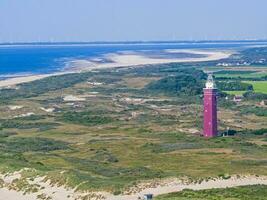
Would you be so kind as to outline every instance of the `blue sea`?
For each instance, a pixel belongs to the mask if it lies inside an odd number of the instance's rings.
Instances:
[[[65,44],[60,45],[56,44],[44,45],[28,45],[0,45],[0,78],[23,74],[31,74],[50,73],[60,71],[64,69],[69,61],[77,59],[84,59],[97,58],[109,53],[114,53],[124,51],[142,51],[144,50],[153,52],[159,52],[165,49],[222,49],[241,48],[247,46],[248,43],[239,42],[219,43],[188,43],[163,43],[143,44],[145,43],[135,44]],[[250,41],[249,45],[254,45]],[[259,41],[255,44],[259,45]],[[263,44],[267,44],[265,41]]]

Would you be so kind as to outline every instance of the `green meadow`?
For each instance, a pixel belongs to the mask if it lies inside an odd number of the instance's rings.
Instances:
[[[222,91],[230,95],[242,95],[247,91]]]
[[[252,71],[254,70],[248,71],[244,71],[225,70],[217,72],[216,71],[215,76],[218,78],[261,78],[267,76],[267,72],[265,71]]]
[[[262,93],[267,94],[267,81],[245,81],[245,83],[247,83],[252,84],[255,92],[258,93]]]

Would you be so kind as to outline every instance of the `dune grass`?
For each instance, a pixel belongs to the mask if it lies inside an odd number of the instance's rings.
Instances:
[[[256,185],[254,186],[245,186],[233,188],[221,189],[200,190],[200,191],[187,190],[183,190],[182,192],[173,193],[156,197],[156,200],[252,200],[250,199],[257,200],[266,200],[267,192],[267,186],[261,185]]]
[[[250,142],[253,139],[261,140],[265,135],[255,135],[249,134],[251,129],[267,128],[266,119],[259,116],[246,116],[235,110],[240,109],[236,106],[234,110],[227,110],[220,106],[220,131],[228,127],[247,130],[246,134],[239,134],[234,137],[223,138],[205,139],[199,136],[202,128],[202,102],[200,96],[202,88],[196,90],[196,96],[187,87],[186,81],[192,81],[191,77],[185,80],[180,97],[177,93],[170,95],[163,92],[155,92],[145,86],[153,81],[164,80],[171,73],[177,75],[184,71],[174,64],[164,66],[164,70],[156,66],[130,69],[119,71],[105,71],[101,73],[75,74],[75,82],[71,81],[68,85],[62,84],[52,90],[47,89],[49,79],[24,85],[19,94],[12,90],[6,90],[5,94],[8,98],[3,100],[0,106],[0,172],[16,171],[26,168],[36,169],[36,175],[46,175],[52,182],[73,187],[79,186],[76,190],[106,190],[118,193],[132,186],[141,181],[159,178],[187,176],[197,180],[201,178],[212,177],[217,177],[222,174],[250,174],[267,175],[266,164],[267,147]],[[67,95],[82,96],[87,100],[80,102],[64,102],[63,97]],[[16,116],[33,111],[37,116],[31,117],[13,118]],[[9,104],[26,106],[22,109],[14,110],[7,109]],[[102,86],[93,86],[88,83],[88,79],[103,82]],[[39,108],[42,107],[48,108],[57,107],[56,112],[47,113]],[[53,78],[53,84],[66,79],[62,78]],[[31,95],[25,96],[25,92],[32,91]],[[125,76],[133,81],[123,81]],[[135,83],[138,78],[143,81],[139,84]],[[190,73],[191,69],[187,69],[186,73]],[[37,87],[42,87],[41,93]],[[239,121],[229,121],[230,118]],[[242,128],[236,127],[242,123]],[[189,92],[190,96],[185,94]]]

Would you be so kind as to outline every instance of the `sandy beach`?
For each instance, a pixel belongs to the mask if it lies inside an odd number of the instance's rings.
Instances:
[[[67,73],[77,73],[83,71],[88,71],[92,70],[113,68],[120,67],[124,67],[146,65],[159,64],[172,63],[195,62],[213,61],[227,58],[232,54],[229,52],[218,51],[190,50],[164,50],[168,53],[185,53],[192,54],[201,55],[201,57],[193,58],[174,58],[170,59],[160,58],[153,58],[140,54],[136,52],[132,52],[113,54],[107,54],[104,58],[110,62],[98,62],[94,59],[90,60],[74,60],[69,63],[70,69],[64,72],[49,74],[30,75],[26,76],[15,77],[3,80],[0,81],[0,88],[4,88],[14,86],[20,84],[37,80],[45,78],[51,76],[61,75]]]
[[[111,68],[122,67],[134,66],[145,65],[162,64],[171,63],[196,62],[201,62],[219,60],[227,58],[232,54],[229,52],[211,51],[189,50],[166,50],[164,51],[171,54],[174,53],[182,53],[193,54],[202,56],[204,57],[191,58],[185,57],[187,58],[171,58],[173,59],[167,58],[169,59],[163,58],[153,58],[134,52],[129,52],[118,54],[107,54],[105,58],[111,62],[105,63],[98,63],[91,60],[75,60],[71,62],[72,65],[74,69],[79,70],[91,70]]]
[[[253,185],[267,185],[267,177],[245,176],[241,177],[233,176],[228,179],[221,179],[219,178],[211,180],[205,180],[200,183],[188,183],[176,178],[161,180],[156,180],[148,182],[143,183],[138,185],[121,195],[114,195],[110,193],[106,192],[90,192],[86,193],[75,192],[75,189],[71,189],[57,186],[51,186],[48,182],[44,182],[44,177],[39,177],[34,180],[28,180],[28,183],[32,186],[38,186],[38,191],[33,193],[23,191],[19,191],[14,188],[13,181],[20,178],[18,174],[14,174],[16,175],[2,176],[2,180],[4,180],[4,186],[0,190],[0,200],[35,200],[41,197],[45,197],[54,200],[63,200],[67,199],[72,200],[86,199],[99,200],[136,200],[141,197],[145,194],[152,194],[155,196],[168,193],[181,191],[184,189],[201,190],[205,189],[222,188],[242,186]]]

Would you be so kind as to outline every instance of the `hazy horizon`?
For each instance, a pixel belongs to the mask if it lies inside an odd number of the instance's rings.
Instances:
[[[0,43],[13,42],[117,42],[140,41],[175,41],[240,40],[267,40],[267,21],[262,19],[267,19],[267,13],[264,11],[267,6],[267,2],[263,0],[246,1],[240,0],[233,1],[229,0],[218,2],[211,0],[195,1],[197,0],[168,0],[164,1],[156,0],[148,0],[144,1],[140,0],[131,1],[119,0],[92,0],[88,1],[84,0],[59,0],[55,1],[51,0],[41,1],[28,0],[24,1],[14,0],[2,0],[0,3]]]

